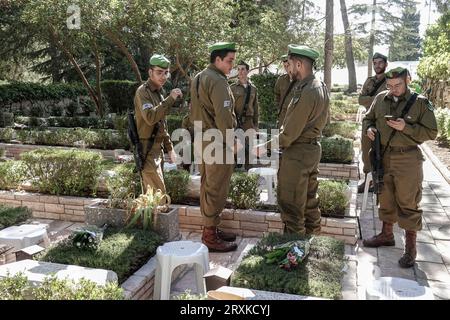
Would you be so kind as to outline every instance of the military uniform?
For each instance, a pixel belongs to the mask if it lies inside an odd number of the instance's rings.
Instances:
[[[192,122],[201,121],[203,132],[209,129],[219,129],[224,139],[223,148],[223,159],[222,163],[207,164],[203,158],[200,167],[201,180],[200,197],[200,209],[203,217],[204,225],[202,240],[208,247],[212,251],[226,251],[235,250],[237,246],[221,242],[226,239],[219,234],[221,231],[217,229],[221,221],[220,215],[225,206],[226,200],[228,195],[231,176],[234,169],[234,163],[226,164],[226,154],[232,151],[225,145],[226,133],[227,129],[234,129],[236,126],[236,118],[234,112],[234,98],[225,74],[212,63],[207,68],[202,71],[195,77],[191,83],[190,93],[192,98],[192,104],[190,116]],[[234,44],[226,43],[219,43],[210,47],[210,51],[232,48],[234,51]],[[215,142],[202,141],[202,154],[209,145]],[[195,137],[196,141],[199,137]]]
[[[319,141],[323,129],[328,121],[329,109],[329,93],[324,83],[317,79],[312,74],[301,80],[298,80],[293,90],[293,97],[288,106],[278,139],[280,148],[284,150],[278,173],[278,185],[277,194],[282,220],[285,224],[285,231],[290,233],[307,234],[318,234],[320,230],[320,211],[318,207],[319,203],[317,196],[318,183],[317,179],[319,171],[318,167],[321,156],[321,147]],[[314,60],[318,57],[318,53],[314,50],[304,46],[297,46],[289,45],[289,52],[309,57]]]
[[[279,76],[275,84],[274,93],[274,103],[278,110],[277,125],[278,130],[283,123],[286,114],[287,108],[289,104],[292,99],[293,93],[292,89],[288,91],[292,81],[296,82],[293,80],[291,81],[289,74],[284,74]],[[280,104],[283,102],[283,105]]]
[[[182,164],[183,168],[187,171],[190,171],[191,165],[193,165],[194,155],[193,153],[194,149],[193,140],[194,142],[194,126],[191,120],[190,119],[190,115],[188,112],[183,118],[181,127],[184,129],[188,130],[191,138],[191,162]]]
[[[134,100],[136,123],[139,137],[143,147],[143,155],[147,155],[142,172],[143,191],[146,192],[148,185],[154,189],[159,189],[164,193],[166,192],[162,170],[163,148],[168,152],[174,149],[168,133],[165,117],[176,100],[170,96],[164,99],[163,92],[149,80],[137,89]],[[155,65],[161,64],[164,68],[168,67],[169,63],[167,59],[159,55],[153,55],[149,63]],[[147,154],[148,143],[156,125],[159,127],[156,133],[153,144]]]
[[[366,112],[370,107],[375,98],[375,96],[381,92],[386,90],[385,78],[384,74],[379,80],[376,76],[369,77],[365,82],[362,88],[358,99],[358,103],[366,108]],[[369,151],[371,147],[371,143],[364,131],[362,131],[361,138],[361,142],[363,169],[364,174],[371,172],[371,167],[369,155]],[[373,91],[377,85],[379,85],[377,90],[373,93]]]
[[[423,166],[424,158],[418,145],[427,140],[435,139],[437,135],[437,124],[431,103],[424,96],[419,96],[404,117],[405,126],[402,132],[388,126],[385,115],[392,115],[398,118],[401,114],[412,94],[408,87],[405,94],[399,97],[394,97],[385,91],[378,94],[363,121],[363,132],[374,126],[380,134],[383,155],[384,183],[379,196],[379,217],[383,224],[381,233],[369,239],[363,240],[363,245],[368,247],[391,246],[395,245],[393,230],[393,224],[397,222],[401,228],[405,230],[405,249],[404,254],[399,261],[400,266],[406,268],[414,265],[417,252],[416,247],[416,239],[417,233],[422,227],[422,210],[419,206],[422,196]],[[405,75],[404,68],[397,68],[387,73],[397,72]],[[392,132],[395,133],[390,140]]]

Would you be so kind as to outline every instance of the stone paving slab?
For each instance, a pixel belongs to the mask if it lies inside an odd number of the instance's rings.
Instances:
[[[432,262],[437,263],[443,263],[443,261],[440,253],[436,245],[428,243],[422,243],[418,242],[417,245],[417,256],[416,261]]]
[[[429,224],[429,228],[434,239],[439,240],[450,240],[450,224],[445,225],[441,225]]]
[[[424,279],[440,281],[450,283],[450,275],[447,269],[444,264],[433,263],[429,262],[416,262],[414,267],[416,275],[418,279]]]
[[[416,281],[423,286],[427,286],[431,288],[436,299],[443,300],[450,300],[450,284],[439,281],[420,279]]]
[[[436,240],[436,245],[439,252],[440,253],[443,260],[445,264],[450,264],[450,241],[440,240]]]

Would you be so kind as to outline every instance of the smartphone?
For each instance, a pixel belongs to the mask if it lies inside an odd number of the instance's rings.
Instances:
[[[395,116],[391,115],[386,115],[384,116],[387,121],[390,120],[396,120],[397,118]]]

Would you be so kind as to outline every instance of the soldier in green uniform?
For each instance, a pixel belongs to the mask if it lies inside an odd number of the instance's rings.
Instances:
[[[237,122],[237,128],[241,128],[245,132],[250,129],[258,130],[259,108],[257,89],[248,78],[249,66],[247,63],[241,60],[237,65],[238,69],[238,80],[230,86],[235,101],[235,105],[234,109]],[[248,137],[245,138],[245,170],[248,171],[250,167],[248,151],[249,145]]]
[[[274,93],[274,103],[278,110],[277,123],[278,130],[281,126],[285,117],[287,108],[292,98],[293,91],[292,89],[295,84],[296,79],[292,79],[288,72],[288,68],[289,64],[287,55],[283,55],[281,58],[283,63],[284,68],[286,73],[278,77],[278,78],[275,84]]]
[[[169,74],[170,61],[166,57],[156,54],[150,58],[149,79],[138,88],[135,94],[134,103],[137,129],[143,148],[143,153],[145,157],[144,167],[142,171],[142,176],[144,192],[146,192],[148,185],[155,190],[159,189],[163,192],[166,192],[161,165],[163,154],[163,147],[168,151],[171,161],[175,161],[175,153],[167,129],[165,117],[177,98],[182,96],[182,91],[178,88],[173,89],[168,97],[164,99],[162,88],[166,81]]]
[[[379,196],[379,217],[383,224],[381,233],[363,241],[363,245],[367,247],[394,246],[393,224],[398,222],[400,228],[405,229],[405,251],[399,262],[400,266],[405,268],[413,266],[416,258],[416,234],[422,227],[422,211],[419,205],[422,196],[423,162],[424,158],[418,145],[427,140],[434,140],[437,135],[437,124],[431,103],[424,97],[411,92],[408,86],[409,79],[407,69],[399,67],[386,72],[387,90],[377,95],[363,121],[363,129],[370,140],[374,140],[375,132],[379,131],[382,148],[384,173],[384,183]]]
[[[318,52],[306,46],[300,45],[288,45],[289,73],[297,82],[293,90],[293,97],[290,102],[278,138],[279,146],[283,151],[278,176],[278,185],[277,194],[282,220],[285,224],[285,232],[302,234],[320,234],[320,218],[319,201],[317,196],[318,182],[318,167],[321,156],[320,138],[329,116],[329,93],[325,84],[313,75],[313,65],[319,56]],[[266,152],[266,147],[256,146],[255,155],[261,155]],[[270,147],[274,141],[270,140],[266,145]]]
[[[366,112],[368,111],[377,94],[385,90],[385,83],[386,81],[384,73],[388,65],[386,56],[378,52],[374,54],[372,59],[375,75],[366,80],[362,88],[358,99],[358,103],[366,108]],[[361,135],[361,147],[364,177],[364,181],[358,185],[358,193],[364,192],[364,189],[367,175],[371,169],[370,165],[369,152],[371,145],[370,141],[364,131]],[[372,191],[371,187],[370,191]]]
[[[236,126],[236,118],[234,112],[234,98],[227,80],[227,76],[233,67],[236,49],[234,43],[220,42],[209,46],[210,56],[210,64],[193,79],[190,90],[192,104],[191,109],[191,120],[195,126],[197,121],[201,122],[203,132],[210,129],[216,129],[220,131],[225,141],[227,130],[233,130]],[[230,181],[235,162],[227,163],[224,158],[220,163],[207,163],[203,156],[203,152],[212,142],[202,140],[202,161],[200,165],[201,182],[200,195],[200,207],[204,223],[202,242],[212,251],[224,252],[236,250],[237,246],[234,242],[236,235],[224,232],[218,228],[221,221],[220,215],[225,205],[228,194]],[[223,150],[224,156],[229,150],[227,145],[223,142]]]

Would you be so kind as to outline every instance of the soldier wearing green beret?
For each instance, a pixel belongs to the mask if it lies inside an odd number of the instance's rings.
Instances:
[[[416,258],[416,234],[422,227],[422,209],[418,206],[422,196],[423,162],[424,158],[418,145],[427,140],[434,140],[437,135],[437,124],[431,103],[424,97],[412,92],[408,87],[409,79],[407,69],[399,67],[386,72],[387,90],[378,94],[363,120],[363,129],[367,134],[368,138],[373,141],[375,137],[375,133],[379,131],[382,148],[384,175],[384,184],[379,195],[379,217],[383,224],[381,233],[362,242],[365,247],[394,246],[393,224],[398,222],[400,228],[405,229],[405,251],[399,262],[400,266],[406,268],[413,266]]]
[[[287,107],[292,98],[293,89],[292,89],[295,84],[296,79],[291,79],[291,78],[288,72],[288,65],[289,67],[288,58],[287,54],[280,57],[283,63],[285,74],[280,75],[277,80],[275,84],[274,91],[274,102],[276,107],[278,111],[277,122],[277,127],[279,130],[284,119],[286,113]]]
[[[292,78],[297,81],[293,91],[293,96],[290,102],[278,136],[272,139],[278,139],[279,146],[283,151],[278,174],[278,180],[277,197],[282,219],[285,225],[285,233],[310,234],[320,234],[320,211],[318,207],[319,201],[317,197],[318,181],[318,168],[321,156],[321,147],[319,142],[323,129],[328,121],[329,113],[329,93],[325,84],[313,75],[313,65],[319,56],[318,52],[306,46],[298,45],[288,45],[289,66],[288,71]],[[257,156],[266,153],[266,146],[271,147],[273,140],[264,145],[256,146],[254,152]]]
[[[250,129],[258,130],[259,114],[259,107],[257,89],[252,82],[248,79],[249,65],[245,62],[241,60],[237,65],[238,71],[238,80],[230,86],[235,102],[235,109],[234,107],[238,128],[241,128],[245,132]],[[250,168],[248,151],[249,145],[248,137],[245,138],[245,168],[246,172]]]
[[[234,43],[220,42],[209,46],[210,56],[210,65],[194,77],[191,83],[190,93],[192,98],[191,119],[195,126],[197,121],[201,122],[203,132],[210,129],[216,129],[220,131],[224,140],[227,135],[227,130],[236,128],[236,119],[234,111],[234,98],[227,80],[227,76],[233,68],[236,50]],[[223,159],[221,163],[205,161],[203,154],[205,150],[212,142],[208,141],[201,141],[202,147],[202,157],[200,167],[201,180],[200,197],[200,207],[204,223],[202,241],[211,251],[224,252],[236,250],[237,246],[234,242],[236,235],[225,232],[218,228],[221,221],[220,215],[225,205],[228,194],[230,181],[234,168],[234,162],[228,163]],[[223,142],[223,155],[228,154],[227,146]]]
[[[176,157],[170,137],[167,131],[167,126],[165,118],[167,114],[177,98],[182,96],[182,91],[178,88],[173,89],[168,97],[164,98],[164,94],[162,88],[168,78],[170,62],[167,58],[161,55],[155,54],[150,58],[150,66],[148,72],[149,76],[148,80],[137,89],[134,100],[136,123],[139,137],[143,147],[143,153],[145,160],[142,176],[144,192],[146,192],[149,185],[154,190],[160,189],[164,194],[166,191],[163,176],[162,167],[163,147],[168,151],[171,161],[174,162]]]
[[[364,106],[367,111],[370,107],[377,94],[385,90],[385,85],[386,79],[384,74],[388,64],[386,55],[376,52],[372,58],[375,75],[366,80],[361,90],[358,100],[359,104]],[[362,154],[363,170],[365,177],[363,182],[358,185],[358,192],[360,193],[364,192],[364,190],[367,174],[371,171],[370,165],[369,152],[371,144],[364,131],[361,135],[361,150]],[[373,187],[369,190],[372,191]]]

